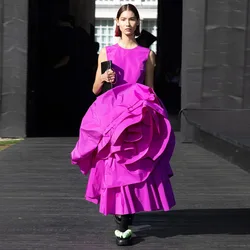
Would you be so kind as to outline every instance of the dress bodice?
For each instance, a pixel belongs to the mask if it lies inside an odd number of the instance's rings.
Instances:
[[[118,43],[111,46],[107,46],[106,48],[107,60],[112,60],[113,69],[116,73],[117,78],[117,82],[116,86],[127,83],[139,83],[143,84],[144,83],[146,67],[146,62],[149,55],[150,49],[139,46],[131,49],[122,48]]]

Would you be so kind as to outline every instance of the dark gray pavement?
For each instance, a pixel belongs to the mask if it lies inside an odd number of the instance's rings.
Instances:
[[[12,249],[25,250],[46,249],[107,250],[122,249],[115,245],[113,236],[114,222],[111,216],[106,217],[98,213],[98,207],[83,200],[87,177],[81,175],[78,168],[70,165],[69,155],[77,138],[35,138],[26,140],[0,153],[0,249],[7,250]],[[217,249],[250,249],[250,175],[238,167],[207,151],[193,144],[182,144],[178,142],[174,156],[172,160],[172,165],[175,175],[172,179],[178,205],[169,213],[158,212],[138,214],[135,220],[134,232],[138,236],[134,246],[125,249],[151,250],[166,249],[186,250]]]

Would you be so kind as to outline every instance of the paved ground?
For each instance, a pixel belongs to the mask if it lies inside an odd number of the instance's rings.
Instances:
[[[39,139],[28,139],[1,152],[0,153],[0,249],[7,250],[11,249],[26,250],[45,249],[108,250],[121,249],[114,244],[113,232],[114,224],[112,217],[104,217],[98,213],[98,208],[82,199],[87,178],[81,175],[77,167],[71,166],[69,160],[69,154],[75,143],[76,138],[41,138]],[[250,175],[237,167],[195,145],[178,143],[172,163],[175,176],[172,180],[178,205],[170,213],[145,213],[137,215],[134,229],[137,239],[134,245],[125,249],[151,250],[166,249],[190,250],[213,249],[250,249]]]

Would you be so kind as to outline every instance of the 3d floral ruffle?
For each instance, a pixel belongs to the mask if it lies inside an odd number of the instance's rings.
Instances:
[[[172,171],[169,165],[169,161],[173,152],[175,142],[170,123],[168,119],[167,114],[153,90],[145,85],[137,84],[125,84],[112,89],[99,97],[91,106],[82,120],[80,131],[79,139],[74,149],[71,154],[72,164],[79,166],[83,174],[87,174],[91,169],[95,169],[102,183],[102,188],[111,188],[138,183],[145,181],[163,157],[168,170],[165,172],[171,177]]]

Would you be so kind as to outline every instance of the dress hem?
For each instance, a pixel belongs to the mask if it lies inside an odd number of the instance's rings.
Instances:
[[[163,208],[163,207],[152,209],[139,209],[135,211],[132,211],[128,214],[134,214],[144,212],[153,212],[162,211],[167,212],[171,210],[176,204],[176,202],[171,203],[173,204],[169,204],[168,208]],[[124,215],[129,213],[120,213],[110,212],[106,212],[106,213],[100,210],[98,211],[105,216],[112,215]],[[99,203],[98,199],[91,198],[89,197],[85,197],[86,201],[93,203],[96,205],[99,205],[100,201]]]

